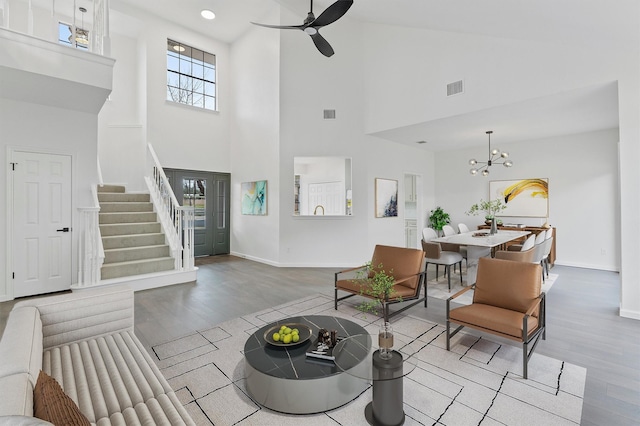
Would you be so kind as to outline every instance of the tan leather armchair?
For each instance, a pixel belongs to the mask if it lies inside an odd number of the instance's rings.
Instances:
[[[423,298],[419,296],[425,280],[425,275],[422,269],[424,255],[423,250],[381,245],[376,245],[372,258],[371,265],[375,271],[381,264],[383,269],[388,274],[393,276],[395,280],[392,291],[388,299],[382,303],[387,319],[423,301],[425,307],[427,306],[426,285]],[[365,265],[340,271],[335,273],[335,286],[334,307],[337,311],[338,302],[357,295],[370,298],[375,298],[367,293],[370,286],[366,278],[360,278],[354,277],[344,278],[343,274],[356,272],[365,269]],[[414,302],[396,311],[389,313],[389,304],[411,301]],[[347,296],[338,297],[338,290],[349,293]]]
[[[545,339],[546,326],[545,313],[545,295],[541,290],[541,266],[535,263],[511,261],[501,259],[479,258],[476,284],[460,291],[446,300],[446,347],[450,351],[450,339],[464,327],[468,327],[522,343],[523,347],[523,377],[527,379],[527,368],[528,362],[540,338]],[[451,302],[469,289],[474,289],[473,304],[451,309]],[[451,323],[459,326],[451,333]]]

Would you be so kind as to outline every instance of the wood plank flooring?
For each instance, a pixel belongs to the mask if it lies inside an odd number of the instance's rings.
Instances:
[[[557,266],[552,271],[560,276],[547,296],[547,339],[539,344],[536,352],[588,368],[581,425],[640,425],[640,321],[618,317],[620,286],[618,273]],[[220,322],[302,297],[310,293],[321,293],[333,296],[333,274],[339,268],[278,268],[231,256],[218,256],[196,259],[199,269],[197,282],[137,292],[135,296],[135,333],[147,348]],[[420,305],[411,308],[410,313],[437,322],[444,323],[445,305],[443,300],[429,299],[429,308],[425,309]],[[0,329],[4,329],[6,318],[14,302],[0,303]]]

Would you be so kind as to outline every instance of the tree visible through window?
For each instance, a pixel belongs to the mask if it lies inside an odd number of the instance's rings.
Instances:
[[[167,39],[167,100],[210,110],[216,110],[216,68],[215,55],[203,51],[172,40]]]

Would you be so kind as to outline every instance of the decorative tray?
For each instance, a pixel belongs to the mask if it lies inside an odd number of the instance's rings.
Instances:
[[[264,340],[269,344],[273,346],[284,347],[291,347],[299,345],[308,341],[311,337],[312,332],[310,328],[304,324],[298,323],[284,323],[275,325],[266,330],[264,336]],[[279,333],[283,325],[284,325],[291,329],[297,329],[298,331],[299,340],[296,342],[284,343],[282,340],[276,341],[273,339],[273,335],[277,332]]]
[[[489,236],[489,233],[487,232],[476,232],[472,234],[472,237],[484,237]]]

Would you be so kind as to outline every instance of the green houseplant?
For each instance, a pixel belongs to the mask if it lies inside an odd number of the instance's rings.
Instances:
[[[371,262],[367,262],[362,270],[356,274],[356,278],[361,284],[361,295],[369,297],[356,308],[365,313],[371,313],[378,314],[378,309],[382,309],[385,323],[388,322],[387,313],[385,302],[391,298],[395,298],[393,284],[394,286],[395,279],[393,275],[393,271],[386,272],[381,263],[374,268]]]
[[[479,203],[474,204],[470,207],[469,211],[465,212],[468,215],[477,215],[482,212],[486,213],[485,214],[485,219],[491,221],[491,234],[497,233],[496,222],[496,215],[502,211],[507,207],[501,198],[496,198],[496,199],[488,201],[481,199]]]
[[[382,359],[390,359],[393,345],[393,330],[389,323],[387,303],[390,298],[399,299],[401,302],[401,297],[395,297],[393,288],[395,281],[392,270],[387,273],[384,269],[382,263],[375,267],[368,261],[363,269],[358,272],[357,277],[361,283],[361,294],[371,298],[362,302],[357,308],[365,313],[369,312],[378,313],[378,309],[382,310],[384,321],[380,328],[378,335],[378,343],[380,350],[379,354]]]
[[[438,206],[434,209],[430,211],[429,222],[429,226],[435,230],[440,234],[444,226],[450,223],[450,218],[449,214],[445,212],[442,208]]]

